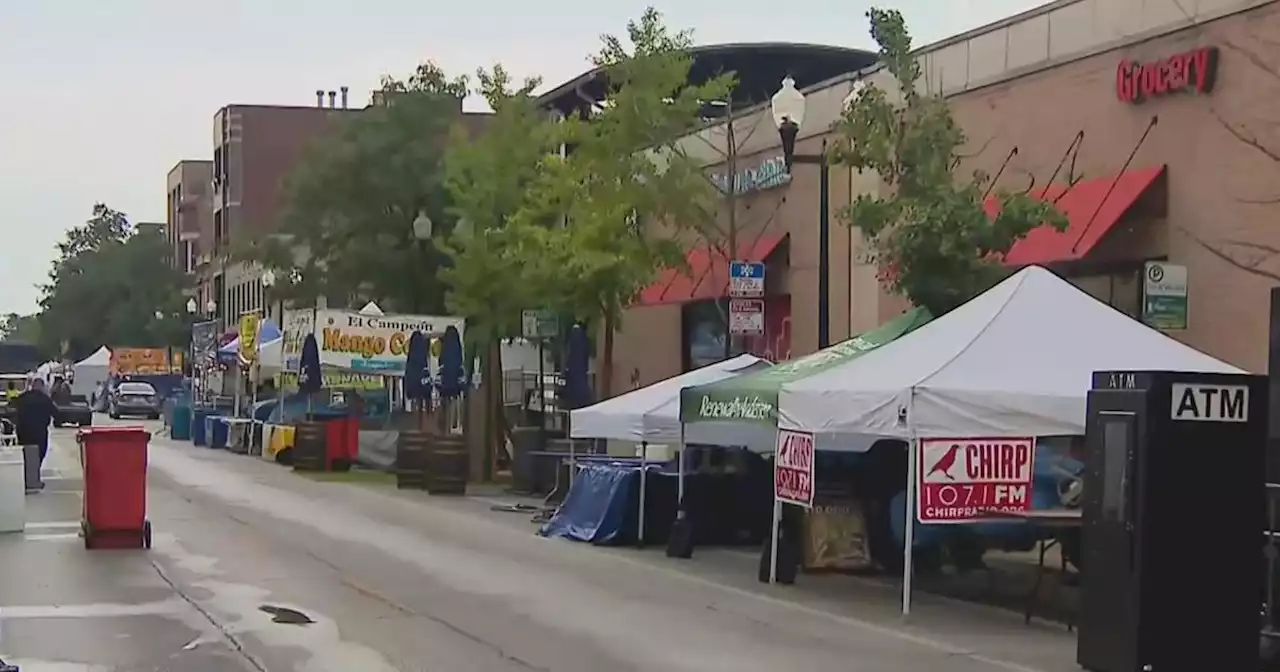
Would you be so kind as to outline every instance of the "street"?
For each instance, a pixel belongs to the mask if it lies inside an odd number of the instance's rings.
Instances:
[[[435,498],[376,485],[315,481],[259,459],[152,438],[149,505],[156,540],[152,551],[84,551],[78,532],[80,489],[74,430],[55,430],[47,491],[28,497],[28,534],[0,538],[0,656],[27,672],[266,670],[270,671],[597,672],[601,670],[766,672],[831,669],[883,672],[945,668],[949,672],[1063,672],[1074,669],[1074,639],[1056,625],[1023,625],[1019,616],[919,597],[909,625],[897,617],[895,596],[840,577],[802,578],[796,587],[765,587],[754,581],[754,557],[737,551],[701,550],[693,561],[668,560],[659,550],[605,549],[537,537],[526,515],[496,512],[484,498]],[[141,423],[158,434],[160,423]]]

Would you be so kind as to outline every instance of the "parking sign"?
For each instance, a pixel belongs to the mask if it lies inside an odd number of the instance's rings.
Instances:
[[[764,281],[765,275],[765,264],[761,262],[732,261],[730,265],[730,297],[764,297],[765,289]]]

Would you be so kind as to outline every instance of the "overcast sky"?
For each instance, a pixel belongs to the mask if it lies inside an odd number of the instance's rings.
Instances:
[[[32,2],[0,1],[0,166],[0,313],[33,311],[55,247],[65,230],[85,220],[96,200],[124,211],[135,221],[163,221],[166,173],[179,160],[211,157],[212,113],[227,103],[311,105],[315,90],[351,86],[352,101],[363,102],[382,73],[407,74],[419,61],[431,58],[453,73],[501,62],[518,76],[538,74],[551,86],[587,70],[586,56],[596,50],[600,33],[623,33],[626,21],[642,13],[644,2],[581,0],[462,2],[407,0],[216,0],[48,0]],[[864,11],[873,3],[844,0],[736,1],[687,0],[656,3],[673,28],[693,28],[698,43],[785,41],[870,47]],[[1037,0],[881,0],[904,11],[917,44],[932,42],[1044,3]]]

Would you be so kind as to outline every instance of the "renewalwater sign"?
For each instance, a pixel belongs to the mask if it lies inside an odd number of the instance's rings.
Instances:
[[[811,508],[813,503],[814,489],[814,466],[815,456],[814,437],[811,433],[787,430],[779,430],[774,465],[774,478],[775,500]]]
[[[917,519],[923,523],[963,523],[991,519],[991,513],[1030,511],[1035,451],[1035,438],[955,438],[951,439],[921,439],[917,458]]]

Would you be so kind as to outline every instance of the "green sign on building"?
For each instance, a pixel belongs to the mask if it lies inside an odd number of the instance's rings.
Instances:
[[[1186,266],[1169,264],[1162,262],[1146,262],[1144,269],[1143,302],[1142,320],[1149,326],[1164,330],[1183,330],[1188,328],[1188,275]]]

